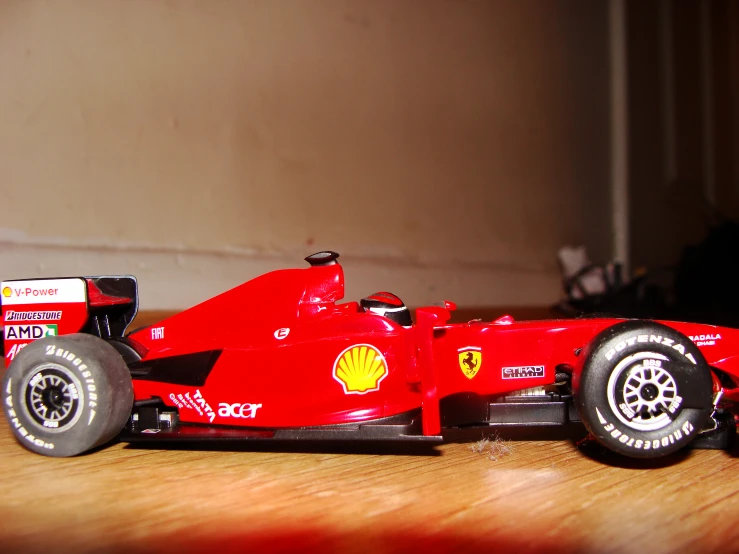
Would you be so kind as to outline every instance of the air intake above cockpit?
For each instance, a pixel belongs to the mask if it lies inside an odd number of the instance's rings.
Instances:
[[[335,252],[331,251],[323,251],[312,254],[304,259],[313,267],[318,266],[323,266],[332,265],[336,264],[339,254]]]

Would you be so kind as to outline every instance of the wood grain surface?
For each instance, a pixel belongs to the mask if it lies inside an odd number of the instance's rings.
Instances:
[[[18,445],[4,423],[0,429],[0,452],[4,469],[0,478],[0,548],[4,552],[253,552],[496,552],[735,552],[739,511],[736,452],[691,451],[650,468],[603,455],[598,448],[581,451],[569,440],[511,442],[511,453],[490,460],[488,447],[480,454],[465,443],[451,443],[433,448],[399,446],[306,446],[274,445],[218,451],[141,449],[117,444],[75,459],[53,459],[31,454]]]
[[[210,450],[186,446],[176,450],[142,449],[116,443],[75,459],[52,459],[30,453],[17,444],[4,421],[0,425],[0,552],[500,552],[731,552],[739,549],[739,451],[686,451],[655,463],[634,462],[608,454],[593,443],[579,448],[574,440],[581,432],[502,432],[502,440],[478,443],[479,431],[439,446],[409,445],[252,444]]]

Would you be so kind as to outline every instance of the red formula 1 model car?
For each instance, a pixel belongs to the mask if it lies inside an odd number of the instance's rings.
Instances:
[[[358,302],[338,303],[344,293],[344,277],[335,252],[321,252],[306,258],[311,267],[271,272],[153,325],[126,334],[138,306],[136,279],[127,276],[67,278],[2,282],[4,353],[8,367],[2,385],[2,405],[11,428],[20,443],[33,452],[51,456],[69,456],[83,453],[120,435],[123,441],[276,440],[442,440],[445,431],[523,425],[562,425],[581,420],[596,439],[611,450],[631,457],[660,457],[688,445],[727,447],[735,435],[733,404],[739,397],[739,331],[700,324],[610,319],[515,321],[507,315],[489,323],[449,324],[453,302],[417,309],[414,323],[407,307],[394,295],[380,292]]]

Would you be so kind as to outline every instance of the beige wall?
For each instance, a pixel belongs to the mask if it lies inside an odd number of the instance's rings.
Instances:
[[[183,307],[268,268],[302,263],[299,259],[317,249],[331,248],[345,254],[349,295],[361,295],[375,288],[393,288],[411,304],[452,296],[465,304],[531,304],[554,301],[559,291],[555,252],[563,243],[585,243],[601,261],[610,254],[607,31],[606,2],[360,0],[176,1],[109,1],[7,1],[0,3],[0,185],[5,208],[0,231],[0,260],[5,278],[35,274],[133,272],[141,278],[144,307]],[[179,280],[177,288],[166,285],[172,274]]]

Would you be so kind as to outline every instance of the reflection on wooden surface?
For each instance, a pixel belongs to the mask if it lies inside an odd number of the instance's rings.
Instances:
[[[739,536],[737,478],[739,463],[731,452],[689,451],[652,467],[622,461],[599,451],[583,452],[570,440],[511,442],[512,451],[495,460],[472,450],[470,443],[450,443],[435,447],[403,445],[385,446],[265,444],[226,450],[175,450],[139,449],[117,444],[74,459],[51,459],[32,454],[19,447],[4,423],[0,428],[0,454],[4,463],[0,483],[0,550],[7,552],[198,552],[202,551],[267,552],[311,551],[328,552],[574,552],[617,552],[732,551]]]

